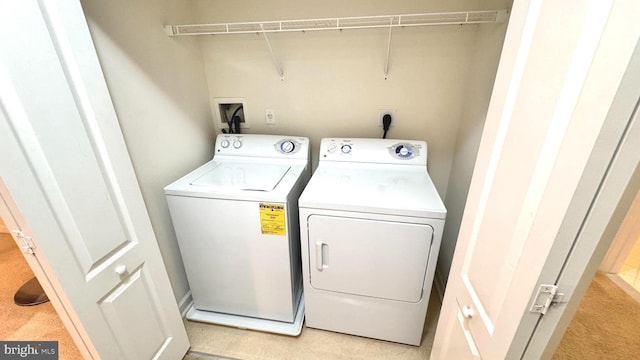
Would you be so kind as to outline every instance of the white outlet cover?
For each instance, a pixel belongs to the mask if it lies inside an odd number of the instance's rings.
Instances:
[[[274,109],[267,108],[269,109],[265,109],[265,121],[266,123],[271,125],[276,124],[275,113]]]
[[[382,121],[385,114],[387,114],[391,115],[392,119],[392,121],[390,127],[393,127],[397,120],[396,111],[396,109],[380,109],[379,111],[379,115],[377,121],[377,126],[379,127],[383,127],[383,123]]]

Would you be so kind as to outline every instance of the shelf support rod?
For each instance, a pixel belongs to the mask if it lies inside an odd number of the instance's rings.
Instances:
[[[389,62],[390,58],[391,44],[393,26],[393,17],[389,19],[389,29],[388,40],[386,57],[384,69],[384,79],[387,80],[388,78]]]
[[[280,77],[280,81],[284,81],[284,76],[282,67],[280,63],[273,50],[272,46],[268,37],[265,31],[264,32],[264,28],[263,24],[259,24],[262,31],[262,34],[266,42],[271,55],[277,71]]]

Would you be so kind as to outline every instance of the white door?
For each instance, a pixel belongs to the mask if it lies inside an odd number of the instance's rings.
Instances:
[[[580,182],[538,282],[542,284],[555,284],[562,295],[559,302],[550,308],[543,317],[530,313],[524,315],[510,350],[511,354],[524,354],[523,359],[546,359],[552,356],[560,342],[579,305],[607,251],[618,236],[625,236],[630,229],[624,216],[637,216],[632,220],[638,222],[637,206],[634,201],[640,191],[640,118],[640,43],[639,41],[607,117],[606,123],[602,130]]]
[[[631,2],[593,1],[572,1],[568,2],[516,0],[512,12],[458,240],[432,353],[432,359],[493,359],[520,358],[521,354],[508,353],[523,316],[529,313],[530,299],[553,245],[611,105],[640,33],[634,14],[638,14],[638,5]]]
[[[77,0],[41,1],[2,1],[0,8],[0,105],[0,173],[25,222],[18,225],[34,242],[50,266],[48,274],[63,292],[62,296],[69,304],[68,310],[97,352],[92,357],[106,359],[179,359],[187,352],[189,343],[146,211],[80,4]]]

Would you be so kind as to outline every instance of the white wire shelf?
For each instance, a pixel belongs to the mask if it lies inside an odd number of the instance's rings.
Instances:
[[[508,10],[488,10],[484,11],[449,12],[413,14],[334,18],[248,22],[204,24],[164,25],[165,30],[169,36],[216,35],[227,35],[236,34],[259,33],[298,32],[335,30],[385,28],[430,26],[447,25],[462,25],[504,22],[508,16]]]
[[[384,79],[388,78],[391,49],[392,32],[394,28],[447,25],[462,25],[496,23],[505,22],[509,15],[509,10],[487,10],[483,11],[450,12],[375,16],[293,20],[204,24],[170,25],[165,25],[164,29],[168,36],[221,35],[246,34],[254,33],[263,35],[280,79],[284,82],[284,71],[268,37],[268,33],[299,32],[336,30],[384,28],[388,29],[387,48],[384,66]]]

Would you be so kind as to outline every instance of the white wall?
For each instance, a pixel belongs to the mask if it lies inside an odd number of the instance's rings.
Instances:
[[[506,22],[500,26],[481,26],[476,35],[476,47],[468,86],[454,152],[454,158],[445,200],[448,212],[437,266],[436,281],[440,289],[443,289],[448,277],[451,265],[473,171],[494,81],[507,25]]]
[[[429,171],[441,195],[445,197],[460,122],[468,102],[467,88],[474,75],[478,25],[396,29],[393,33],[389,79],[385,80],[383,75],[388,33],[386,29],[271,34],[271,42],[284,70],[284,81],[280,80],[262,35],[209,36],[201,38],[211,100],[216,97],[241,97],[246,99],[246,119],[250,133],[294,134],[310,137],[313,149],[312,154],[315,163],[320,139],[324,137],[381,137],[383,131],[378,127],[379,109],[396,109],[397,113],[387,137],[426,140],[429,147]],[[451,1],[445,4],[432,1],[374,1],[356,0],[346,3],[338,0],[289,2],[284,0],[265,1],[251,0],[228,1],[214,0],[196,1],[198,21],[203,23],[395,14],[440,11],[505,8],[504,2]],[[264,120],[264,108],[275,109],[277,125],[267,125]]]
[[[138,1],[117,0],[113,1],[83,0],[82,3],[133,164],[173,288],[177,300],[181,299],[189,290],[188,284],[162,188],[212,157],[213,132],[201,53],[196,39],[176,39],[167,37],[162,28],[164,23],[190,21],[192,12],[187,3],[177,0],[154,1],[150,0]]]

